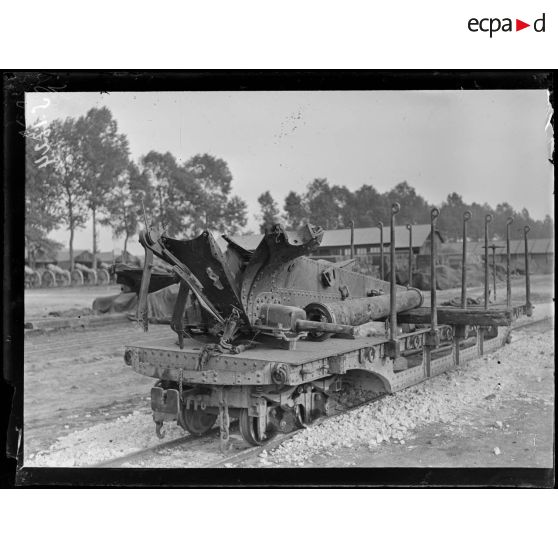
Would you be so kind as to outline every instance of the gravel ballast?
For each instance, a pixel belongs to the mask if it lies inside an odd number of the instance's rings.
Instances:
[[[296,434],[274,450],[263,450],[250,466],[263,467],[292,467],[311,466],[314,457],[328,457],[338,451],[364,450],[370,454],[370,466],[374,466],[374,455],[389,445],[408,446],[418,430],[427,425],[438,423],[458,425],[471,423],[478,409],[495,410],[503,399],[512,397],[524,403],[530,401],[531,395],[518,387],[518,377],[528,375],[535,382],[540,381],[542,375],[552,375],[554,370],[554,331],[540,333],[526,330],[513,332],[512,343],[491,354],[470,362],[421,384],[360,407],[343,415],[329,418],[319,425],[312,425]],[[70,467],[89,466],[150,447],[160,442],[155,436],[153,420],[147,406],[124,416],[60,436],[47,449],[25,456],[25,466]],[[165,467],[184,467],[201,465],[200,459],[186,459],[178,448],[168,453],[163,462]],[[184,431],[175,424],[165,423],[166,442],[184,436]],[[544,395],[544,404],[553,406],[553,389]],[[490,428],[506,429],[506,424],[495,422]],[[501,449],[495,444],[491,453],[500,457]],[[149,466],[163,466],[153,461]],[[201,461],[208,462],[210,454]],[[215,460],[223,456],[215,455]]]
[[[73,467],[90,466],[108,460],[118,458],[130,453],[150,447],[160,442],[155,435],[155,427],[151,413],[144,411],[135,411],[130,414],[122,416],[111,422],[99,424],[83,430],[79,430],[58,438],[48,449],[25,457],[25,466],[38,467]],[[166,433],[164,441],[169,441],[186,435],[184,430],[175,424],[165,423],[164,429]]]
[[[511,394],[523,401],[529,400],[529,395],[517,390],[517,374],[532,375],[540,381],[541,371],[550,372],[554,370],[554,330],[544,333],[534,333],[527,331],[513,332],[513,344],[505,346],[496,352],[465,364],[419,385],[407,389],[339,416],[331,418],[316,426],[311,426],[302,431],[273,451],[261,453],[257,466],[303,466],[314,457],[327,455],[342,448],[365,447],[373,454],[386,444],[407,444],[417,428],[434,423],[469,423],[476,407],[482,405],[483,409],[496,409],[503,398]],[[546,404],[553,405],[553,393],[549,392],[545,400]],[[501,451],[495,448],[496,455]]]

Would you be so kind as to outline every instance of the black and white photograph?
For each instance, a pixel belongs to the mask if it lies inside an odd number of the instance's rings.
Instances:
[[[23,468],[155,470],[164,469],[340,469],[347,479],[365,469],[553,469],[554,460],[554,166],[553,111],[549,88],[494,87],[324,88],[197,88],[191,79],[183,90],[66,90],[63,85],[29,87],[24,96],[25,178],[23,385]]]

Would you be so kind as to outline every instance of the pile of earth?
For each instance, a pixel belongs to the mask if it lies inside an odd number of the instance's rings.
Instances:
[[[461,268],[457,269],[443,265],[438,265],[436,268],[437,279],[436,284],[437,289],[442,290],[460,287],[462,278]],[[467,287],[474,287],[483,285],[484,279],[484,264],[467,264]],[[421,290],[428,290],[431,288],[430,275],[430,270],[420,270],[413,273],[413,286]],[[496,281],[504,281],[506,278],[506,267],[496,264]],[[489,270],[489,280],[492,281],[492,267]]]

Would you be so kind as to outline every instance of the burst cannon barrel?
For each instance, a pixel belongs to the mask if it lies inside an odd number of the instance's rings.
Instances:
[[[321,340],[332,334],[353,335],[355,327],[371,321],[384,319],[390,315],[390,295],[381,295],[371,297],[348,299],[342,301],[322,302],[311,302],[304,310],[298,307],[279,304],[265,304],[261,306],[255,327],[261,330],[267,330],[298,332],[309,332],[311,338]],[[422,306],[423,300],[422,294],[418,289],[410,288],[405,291],[398,291],[396,295],[395,312],[401,312]]]
[[[390,295],[381,295],[372,297],[348,299],[342,301],[324,302],[314,302],[305,307],[309,319],[325,320],[330,323],[358,326],[371,321],[384,319],[390,315]],[[419,290],[411,288],[406,291],[397,291],[395,309],[397,313],[416,308],[422,306],[423,296]]]

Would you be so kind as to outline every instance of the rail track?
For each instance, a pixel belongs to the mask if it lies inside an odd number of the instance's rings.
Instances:
[[[203,445],[215,445],[214,449],[217,459],[199,467],[204,468],[211,468],[222,467],[228,464],[236,464],[261,453],[264,449],[268,451],[277,447],[300,431],[300,428],[287,433],[278,433],[263,446],[253,446],[243,449],[226,451],[224,455],[220,449],[218,435],[220,430],[215,427],[203,436],[197,437],[188,435],[151,446],[142,450],[135,451],[128,454],[87,466],[95,468],[115,468],[125,465],[131,466],[134,461],[139,461],[156,457],[159,452],[166,450],[178,448],[182,451],[187,449],[191,450]],[[387,394],[373,398],[329,415],[320,417],[313,421],[311,425],[316,426],[335,416],[339,416],[384,398]],[[234,441],[242,439],[231,432],[231,437]]]
[[[232,450],[224,454],[220,451],[218,435],[219,429],[214,428],[201,437],[195,437],[188,435],[154,445],[144,449],[132,452],[123,456],[100,462],[90,467],[107,468],[117,468],[123,465],[133,467],[134,462],[146,460],[155,460],[160,452],[176,449],[185,450],[194,450],[203,446],[215,446],[210,449],[215,453],[216,459],[198,466],[202,468],[216,468],[237,465],[259,454],[264,450],[269,451],[274,449],[298,433],[299,428],[287,433],[278,433],[263,446],[251,446],[247,448]],[[519,324],[512,327],[512,331],[528,330],[536,332],[546,332],[553,328],[553,318],[546,317],[537,320]],[[327,416],[320,417],[311,423],[311,427],[318,426],[330,418],[340,416],[375,402],[387,396],[387,393],[335,412]],[[231,432],[231,439],[237,440],[236,435]],[[512,344],[518,341],[513,339],[509,342]]]

